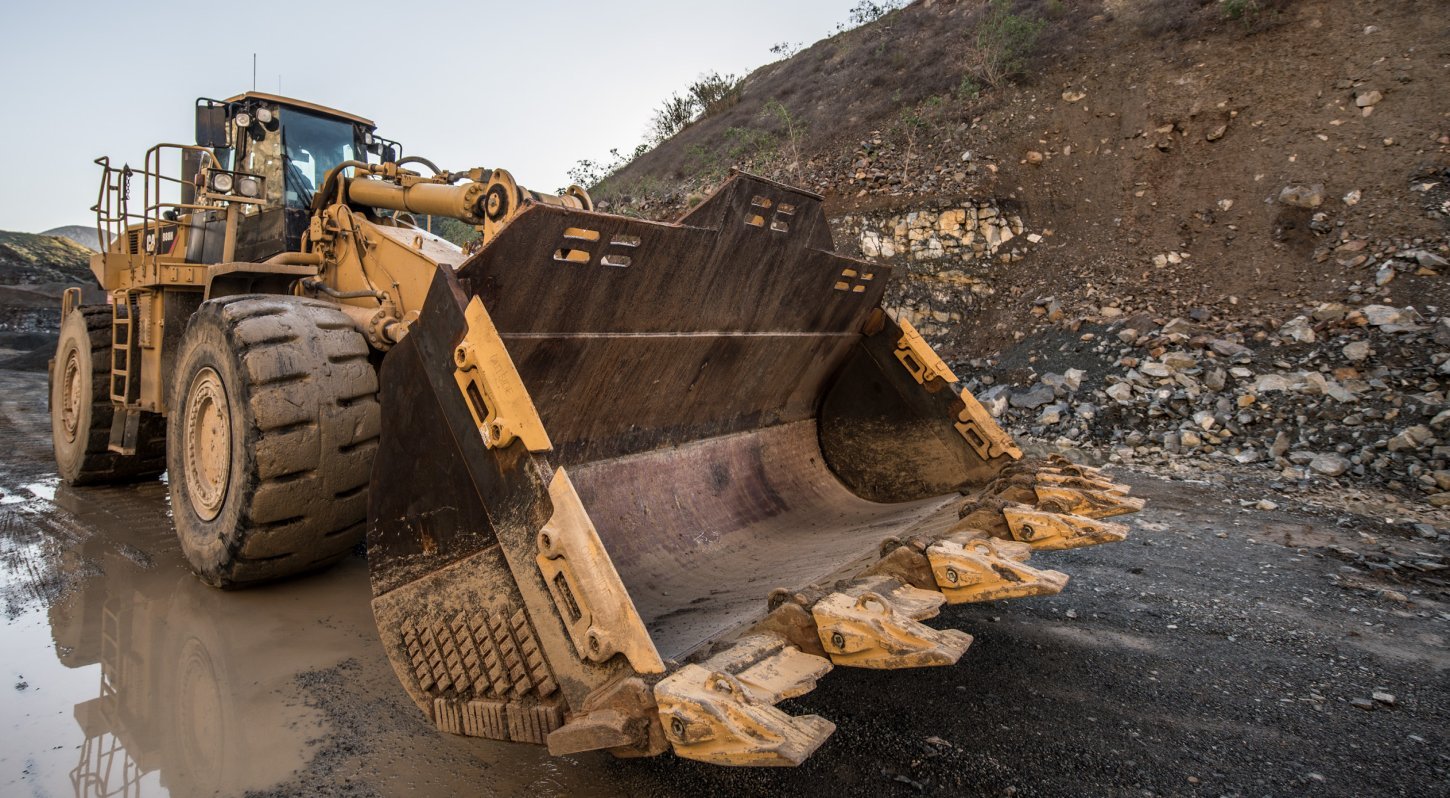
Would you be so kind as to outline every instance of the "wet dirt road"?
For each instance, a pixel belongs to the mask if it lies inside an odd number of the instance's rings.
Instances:
[[[551,759],[539,748],[440,735],[431,729],[399,689],[376,639],[368,604],[366,562],[359,556],[320,576],[226,595],[202,586],[184,568],[169,527],[164,483],[76,491],[58,486],[50,455],[43,375],[0,370],[0,749],[0,795],[765,795],[1450,795],[1450,611],[1443,588],[1430,582],[1343,588],[1344,562],[1325,556],[1325,546],[1403,533],[1401,524],[1283,501],[1286,510],[1268,513],[1243,509],[1244,484],[1187,483],[1119,473],[1151,500],[1126,544],[1039,556],[1039,563],[1073,574],[1073,582],[1056,597],[948,609],[937,622],[966,629],[977,639],[957,667],[893,673],[835,670],[814,693],[782,705],[789,713],[818,713],[838,723],[838,731],[806,765],[792,770],[726,770],[673,759],[618,761],[604,754]],[[1445,539],[1408,544],[1444,552]],[[1371,698],[1375,691],[1394,695],[1393,705]]]

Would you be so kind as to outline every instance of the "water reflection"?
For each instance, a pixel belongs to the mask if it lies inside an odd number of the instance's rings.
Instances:
[[[277,784],[306,764],[322,735],[321,719],[301,701],[294,683],[299,672],[335,666],[356,644],[336,621],[338,611],[370,626],[365,593],[359,593],[361,562],[354,561],[319,577],[248,592],[224,593],[204,586],[186,571],[172,545],[164,503],[135,490],[75,491],[60,487],[55,502],[92,533],[82,544],[62,551],[61,572],[101,572],[78,583],[67,598],[49,608],[49,618],[57,657],[68,669],[100,665],[95,697],[74,705],[74,717],[84,736],[70,779],[76,796],[136,796],[168,790],[180,795],[236,794]]]

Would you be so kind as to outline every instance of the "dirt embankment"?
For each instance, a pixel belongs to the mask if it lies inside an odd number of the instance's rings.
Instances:
[[[1450,274],[1442,267],[1398,272],[1392,281],[1377,285],[1383,253],[1416,246],[1444,255],[1450,226],[1450,113],[1441,91],[1450,44],[1450,6],[1424,1],[1307,0],[1226,4],[1179,0],[1119,0],[1107,3],[1013,3],[1014,16],[1042,25],[1019,79],[992,88],[982,79],[982,22],[990,10],[981,0],[920,2],[756,71],[742,85],[738,104],[703,118],[607,179],[595,192],[617,210],[670,217],[734,164],[822,192],[833,215],[891,214],[989,199],[1020,214],[1027,228],[1044,232],[1044,245],[968,264],[971,275],[992,285],[989,300],[974,302],[957,335],[937,339],[960,355],[983,355],[1041,324],[1031,313],[1035,298],[1053,296],[1070,319],[1097,316],[1103,307],[1170,318],[1198,309],[1232,319],[1288,319],[1301,305],[1348,298],[1424,306],[1450,303]],[[925,246],[890,260],[919,280],[962,267]],[[1319,187],[1308,209],[1278,202],[1287,186]],[[961,311],[944,295],[928,311]],[[858,252],[859,240],[841,240],[837,247]],[[1355,241],[1365,257],[1339,250]]]
[[[9,368],[43,368],[59,322],[61,293],[67,288],[74,286],[96,287],[96,282],[89,268],[91,250],[70,239],[47,235],[0,231],[0,362]]]
[[[744,82],[737,105],[708,115],[604,182],[597,194],[623,211],[665,218],[688,204],[732,163],[824,194],[840,250],[892,265],[897,277],[886,306],[916,324],[1014,432],[1128,461],[1228,461],[1272,469],[1274,479],[1305,486],[1383,483],[1430,511],[1450,507],[1450,277],[1450,107],[1443,92],[1450,60],[1450,4],[1423,1],[1291,0],[1252,2],[1133,0],[1074,4],[921,1],[757,71]],[[1003,8],[1038,31],[1017,78],[992,87],[983,79],[984,30]],[[797,126],[791,139],[781,107]]]

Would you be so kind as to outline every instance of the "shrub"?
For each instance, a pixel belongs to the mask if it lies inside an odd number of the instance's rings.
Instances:
[[[1013,0],[990,0],[984,17],[978,25],[976,31],[975,53],[978,77],[990,87],[996,88],[1010,78],[1022,74],[1027,60],[1033,53],[1045,24],[1041,19],[1015,13]]]
[[[671,95],[657,108],[651,121],[648,136],[650,142],[658,144],[674,135],[698,119],[733,105],[739,101],[743,78],[730,74],[722,75],[713,71],[702,75],[688,87],[684,96],[677,93]]]
[[[963,101],[977,98],[981,92],[981,88],[971,74],[964,74],[958,84],[953,90],[953,94],[957,100]]]
[[[931,126],[927,115],[923,109],[933,108],[941,102],[940,98],[934,96],[929,100],[937,100],[935,104],[929,105],[925,103],[921,106],[907,109],[901,113],[893,127],[904,139],[904,145],[902,176],[903,184],[909,180],[909,170],[912,158],[919,136]]]
[[[474,241],[482,235],[475,227],[459,220],[448,217],[436,216],[424,216],[417,219],[418,223],[435,234],[465,249]]]
[[[655,144],[661,143],[689,125],[695,119],[697,112],[696,99],[692,96],[681,97],[677,94],[673,94],[656,109],[650,124],[649,138]]]
[[[848,12],[849,22],[837,23],[833,34],[839,34],[876,21],[890,13],[900,8],[905,4],[905,0],[884,0],[878,3],[871,0],[861,0]]]
[[[862,0],[849,11],[849,18],[853,27],[857,27],[874,22],[902,5],[901,0],[885,0],[885,2],[872,2],[872,0]]]
[[[1169,34],[1190,35],[1196,32],[1200,26],[1196,14],[1202,6],[1212,0],[1145,0],[1139,5],[1134,21],[1139,30],[1150,37],[1156,38]]]
[[[712,71],[701,76],[688,88],[689,96],[694,102],[695,108],[699,116],[705,116],[735,104],[739,99],[743,78],[729,74],[723,75]]]
[[[771,53],[784,59],[788,59],[792,57],[801,50],[802,44],[797,42],[784,41],[774,44],[769,48]]]
[[[582,159],[566,172],[571,182],[591,190],[606,178],[641,156],[649,150],[649,144],[641,143],[627,156],[621,154],[618,148],[611,149],[609,161],[597,161],[589,159]]]
[[[1263,10],[1260,3],[1255,0],[1221,0],[1221,13],[1226,20],[1242,21],[1245,25],[1251,24],[1256,16]]]
[[[770,132],[754,128],[731,127],[725,131],[724,136],[727,156],[734,162],[750,162],[769,158],[774,154],[775,138]]]
[[[802,165],[802,145],[809,129],[804,121],[792,115],[788,108],[778,100],[773,99],[765,106],[765,111],[776,119],[784,130],[784,154],[789,160],[789,166],[793,174],[798,177]]]

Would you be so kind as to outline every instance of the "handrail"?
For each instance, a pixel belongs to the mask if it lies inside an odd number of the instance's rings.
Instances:
[[[141,171],[134,170],[127,164],[116,168],[106,156],[94,159],[103,171],[96,204],[91,209],[96,215],[96,231],[103,251],[108,249],[139,222],[140,234],[135,247],[128,241],[120,242],[129,267],[135,268],[138,255],[144,265],[155,266],[159,246],[145,246],[148,241],[158,241],[163,229],[179,223],[165,217],[168,212],[219,210],[231,203],[261,205],[263,200],[236,196],[221,196],[207,191],[205,184],[167,173],[163,166],[163,155],[176,151],[183,168],[189,159],[196,158],[198,176],[210,170],[222,170],[222,164],[208,147],[163,142],[147,149]],[[167,202],[162,197],[163,185],[185,186],[194,185],[199,202]],[[131,210],[131,177],[139,174],[143,182],[140,213]]]

